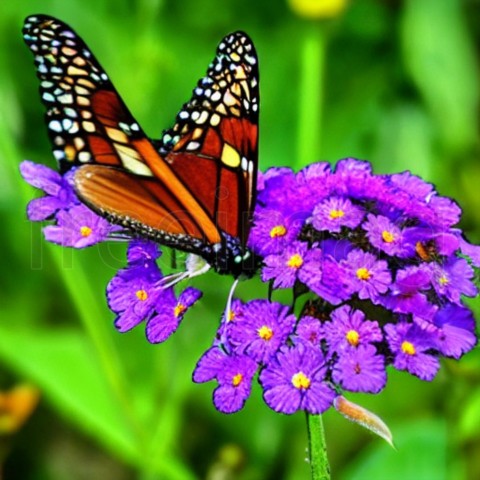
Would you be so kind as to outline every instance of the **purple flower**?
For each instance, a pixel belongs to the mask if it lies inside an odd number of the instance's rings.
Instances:
[[[433,260],[434,256],[440,255],[444,255],[448,256],[454,254],[459,247],[459,241],[455,234],[447,232],[435,232],[430,228],[417,226],[403,229],[403,238],[405,250],[403,257],[413,257],[418,256],[424,261],[429,261]],[[428,258],[423,257],[426,254]]]
[[[242,321],[244,314],[245,305],[240,299],[234,298],[231,303],[230,307],[230,311],[228,313],[228,318],[226,318],[225,311],[222,317],[222,325],[226,325],[227,327],[235,322]]]
[[[343,196],[348,196],[356,200],[376,200],[384,195],[385,188],[385,179],[381,176],[373,174],[371,166],[368,162],[362,161],[352,158],[346,158],[337,162],[335,169],[335,173],[327,179],[327,183],[330,188],[332,194]]]
[[[303,410],[313,414],[321,413],[330,407],[336,394],[325,381],[326,369],[324,357],[320,351],[301,343],[293,347],[283,347],[267,366],[260,372],[259,380],[264,390],[263,397],[268,406],[279,413],[292,414],[299,410]]]
[[[320,248],[323,253],[324,257],[330,257],[338,262],[346,258],[351,251],[355,249],[354,245],[348,240],[344,239],[328,238],[329,239],[322,240],[319,244]]]
[[[351,296],[352,292],[349,286],[347,278],[345,274],[345,269],[335,260],[331,256],[325,257],[320,249],[316,248],[312,248],[305,256],[305,261],[298,273],[299,280],[303,283],[322,299],[334,305],[338,304],[342,301],[347,299]]]
[[[166,289],[161,297],[161,302],[157,302],[155,314],[147,321],[146,334],[147,338],[150,343],[159,343],[163,342],[172,334],[176,331],[187,310],[202,296],[202,292],[192,287],[187,287],[180,295],[177,300],[172,288]]]
[[[44,228],[44,232],[46,240],[64,246],[78,248],[84,248],[105,240],[111,232],[119,231],[120,227],[112,225],[106,220],[99,216],[84,205],[80,204],[72,207],[68,210],[61,210],[56,214],[57,225],[49,225]]]
[[[331,192],[330,188],[328,185],[328,179],[331,174],[331,167],[329,163],[325,162],[318,162],[307,166],[299,171],[295,178],[295,184],[290,187],[295,195],[294,201],[286,205],[288,211],[294,211],[303,215],[305,219],[311,215],[314,207],[322,199],[327,197]]]
[[[462,236],[462,232],[459,230],[455,230],[455,232],[459,241],[461,253],[467,256],[475,267],[480,267],[480,245],[474,245],[470,243]]]
[[[339,357],[334,366],[332,374],[333,380],[347,390],[355,392],[359,392],[378,393],[385,387],[387,379],[383,355],[376,355],[376,348],[372,345],[359,345],[357,348],[344,351]]]
[[[372,245],[382,251],[391,256],[400,256],[405,253],[405,249],[403,243],[402,231],[386,217],[381,215],[377,216],[370,214],[367,216],[367,220],[362,226],[367,233],[367,237]]]
[[[405,370],[423,380],[430,381],[434,378],[439,368],[439,363],[437,358],[426,352],[436,347],[435,335],[422,329],[416,324],[411,324],[404,322],[396,324],[389,324],[385,325],[386,338],[394,356],[393,366],[399,370]]]
[[[129,265],[142,264],[147,264],[147,265],[156,260],[160,257],[162,253],[159,248],[157,243],[148,240],[140,239],[135,239],[130,242],[127,252],[127,260]]]
[[[348,198],[332,196],[317,204],[313,211],[313,215],[311,219],[311,223],[316,230],[321,231],[326,230],[332,232],[340,232],[343,227],[356,228],[362,222],[364,215],[364,210],[353,204]]]
[[[229,311],[225,307],[215,339],[214,344],[216,346],[220,345],[229,353],[234,347],[230,343],[230,338],[229,340],[231,325],[237,322],[242,322],[245,305],[241,300],[234,298],[231,303]]]
[[[249,396],[251,391],[251,383],[257,369],[257,364],[250,358],[244,355],[228,355],[217,347],[212,347],[202,356],[197,365],[193,374],[193,381],[197,383],[201,383],[216,379],[219,385],[215,390],[213,396],[214,405],[221,413],[232,413],[241,409]]]
[[[295,240],[301,229],[303,219],[297,217],[293,215],[289,215],[277,210],[263,209],[257,209],[254,218],[254,224],[250,232],[249,239],[249,246],[258,254],[262,256],[281,253],[291,242]]]
[[[461,302],[461,294],[472,297],[477,294],[477,289],[472,280],[474,276],[474,272],[465,259],[452,257],[446,260],[444,264],[440,265],[436,263],[429,264],[432,274],[432,283],[434,288],[438,294],[444,296],[449,300],[457,304]]]
[[[315,162],[303,168],[298,172],[297,177],[297,181],[308,184],[312,183],[316,186],[317,183],[326,181],[332,173],[331,166],[328,162]]]
[[[63,177],[57,172],[43,165],[28,161],[23,161],[20,165],[20,172],[26,182],[35,187],[44,191],[46,195],[42,197],[32,200],[27,207],[27,214],[30,221],[41,221],[51,217],[60,210],[67,209],[79,203],[72,186],[69,182],[67,178]]]
[[[269,209],[289,212],[289,206],[293,206],[293,202],[298,206],[295,189],[296,183],[296,178],[294,172],[289,168],[278,168],[272,167],[263,175],[264,189],[258,192],[258,199],[257,204],[263,205],[267,205]],[[290,207],[290,213],[292,213],[292,209]]]
[[[425,200],[434,192],[433,185],[424,181],[424,180],[408,171],[405,172],[394,174],[389,177],[392,187],[395,187],[414,197],[423,200]]]
[[[399,271],[398,271],[395,281],[390,288],[390,292],[379,299],[380,303],[394,312],[401,313],[412,313],[424,317],[430,317],[434,314],[435,310],[434,306],[429,303],[426,295],[422,292],[428,290],[431,285],[431,274],[425,266],[415,267],[417,266],[411,266]]]
[[[295,332],[295,340],[299,340],[308,344],[314,347],[320,347],[320,342],[323,337],[323,331],[321,323],[317,318],[309,316],[305,316],[300,318],[297,324]]]
[[[444,355],[458,359],[465,353],[469,351],[476,345],[477,341],[475,334],[475,321],[472,313],[470,309],[458,305],[450,304],[436,312],[432,322],[430,322],[414,316],[414,320],[421,328],[433,334],[432,337],[436,348]]]
[[[121,332],[126,332],[154,314],[160,296],[170,297],[174,293],[164,289],[158,285],[162,275],[155,263],[147,268],[143,266],[135,266],[120,270],[110,282],[107,287],[107,298],[110,309],[118,315],[115,321],[115,327]]]
[[[289,314],[289,308],[276,302],[271,302],[264,300],[253,300],[243,306],[241,319],[236,318],[228,326],[228,336],[229,340],[235,349],[235,353],[242,354],[246,354],[257,362],[267,363],[274,354],[285,342],[288,336],[293,332],[296,320],[294,315]]]
[[[262,281],[274,280],[273,285],[274,288],[288,288],[293,286],[304,263],[308,261],[313,254],[314,250],[310,250],[307,243],[295,241],[288,245],[282,253],[277,255],[269,255],[264,260],[265,265],[262,271]]]
[[[365,320],[365,315],[362,311],[354,309],[347,305],[344,305],[334,310],[331,314],[331,321],[325,322],[323,326],[324,335],[330,347],[330,351],[340,353],[357,347],[364,344],[381,341],[383,337],[382,333],[376,321]]]
[[[433,195],[429,200],[428,204],[434,214],[434,217],[431,222],[435,226],[444,229],[449,228],[459,222],[461,214],[461,208],[450,198]]]
[[[433,233],[432,238],[437,251],[440,255],[449,256],[454,254],[460,247],[460,242],[458,237],[452,232],[447,232],[441,231]]]
[[[386,261],[377,259],[375,255],[357,249],[350,252],[345,260],[341,262],[346,271],[349,284],[351,291],[357,293],[360,299],[367,299],[376,300],[379,294],[385,293],[391,283],[391,275]]]

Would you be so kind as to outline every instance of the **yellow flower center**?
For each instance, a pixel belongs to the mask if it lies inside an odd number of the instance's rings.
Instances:
[[[303,263],[303,261],[302,257],[298,254],[293,254],[287,262],[287,266],[291,268],[297,269],[301,267]]]
[[[183,304],[179,303],[175,306],[174,312],[174,316],[178,318],[187,308]]]
[[[273,330],[269,327],[265,325],[258,329],[258,335],[264,340],[268,341],[272,338],[274,334]]]
[[[402,352],[408,355],[415,355],[416,351],[414,346],[411,342],[405,341],[404,341],[401,346],[401,348]]]
[[[332,18],[340,15],[345,9],[347,4],[347,0],[289,0],[290,7],[297,15],[310,19]]]
[[[367,268],[363,267],[362,267],[358,269],[357,268],[356,274],[358,279],[363,280],[368,280],[371,278],[371,274],[369,270]]]
[[[295,373],[292,377],[291,381],[294,387],[300,390],[305,390],[309,388],[311,383],[310,379],[302,372]]]
[[[390,232],[385,230],[385,231],[382,232],[382,237],[383,241],[387,243],[391,243],[395,241],[395,239],[394,235]]]
[[[342,218],[345,214],[346,213],[342,210],[338,209],[331,209],[329,213],[330,219],[335,219]]]
[[[147,293],[144,289],[139,289],[141,290],[137,290],[135,294],[136,294],[136,296],[140,301],[144,301],[148,298],[148,294]]]
[[[232,380],[232,385],[236,387],[237,386],[241,383],[243,379],[243,375],[240,373],[239,373],[235,375]]]
[[[285,235],[287,231],[285,227],[281,225],[276,225],[278,226],[273,227],[270,232],[270,237],[273,238],[281,237]]]
[[[92,229],[90,227],[86,226],[82,226],[80,229],[81,236],[83,237],[87,237],[91,235],[92,231]]]
[[[439,283],[442,285],[447,285],[449,282],[449,280],[445,274],[443,275],[439,278]]]
[[[346,338],[349,344],[353,346],[357,346],[359,344],[359,340],[360,338],[359,333],[355,330],[349,330],[346,335]]]

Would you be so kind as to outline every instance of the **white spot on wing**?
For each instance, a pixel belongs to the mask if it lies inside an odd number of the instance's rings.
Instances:
[[[86,151],[83,151],[78,154],[78,160],[81,162],[89,162],[91,159],[91,155],[90,153]]]
[[[200,144],[199,142],[191,141],[193,142],[189,142],[186,147],[187,150],[192,151],[198,150],[200,148]]]
[[[118,151],[118,153],[121,158],[122,163],[126,169],[138,175],[153,176],[152,172],[146,164]]]
[[[61,133],[63,130],[61,125],[59,121],[55,120],[52,120],[49,124],[49,128],[54,131],[58,133]]]

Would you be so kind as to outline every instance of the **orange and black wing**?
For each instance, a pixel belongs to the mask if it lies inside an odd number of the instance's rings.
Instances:
[[[219,251],[218,245],[233,244],[232,256],[244,247],[248,222],[243,227],[241,219],[243,213],[249,218],[252,210],[257,162],[257,113],[258,108],[256,56],[250,41],[244,34],[238,33],[225,37],[205,78],[200,81],[192,99],[179,114],[175,126],[158,142],[150,141],[127,108],[98,62],[78,35],[66,24],[51,17],[36,15],[27,18],[23,30],[25,41],[35,56],[42,100],[46,107],[46,121],[55,156],[63,172],[75,166],[75,186],[80,199],[102,215],[142,235],[168,245],[209,257],[208,252]],[[211,83],[214,99],[221,95],[221,101],[209,103],[206,99],[206,90],[199,96],[199,88],[203,81]],[[243,58],[237,58],[244,51]]]
[[[174,170],[208,211],[213,212],[215,222],[221,230],[246,243],[255,198],[258,155],[258,128],[259,94],[258,61],[254,45],[244,32],[235,32],[225,37],[218,46],[216,55],[209,67],[206,76],[200,79],[189,102],[184,105],[178,114],[174,127],[165,131],[159,144],[160,150]]]

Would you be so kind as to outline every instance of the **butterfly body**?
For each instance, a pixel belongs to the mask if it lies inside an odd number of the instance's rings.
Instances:
[[[113,223],[121,225],[135,235],[155,240],[162,244],[201,256],[220,273],[238,275],[255,271],[258,261],[246,246],[255,199],[257,166],[258,120],[258,64],[253,44],[243,31],[232,33],[223,39],[205,77],[199,80],[191,98],[178,113],[174,126],[164,131],[161,140],[152,140],[147,137],[116,91],[107,75],[83,41],[69,26],[54,18],[42,15],[27,17],[23,30],[25,41],[34,54],[42,100],[46,107],[46,121],[54,155],[62,173],[74,168],[74,185],[80,200],[99,214]]]

